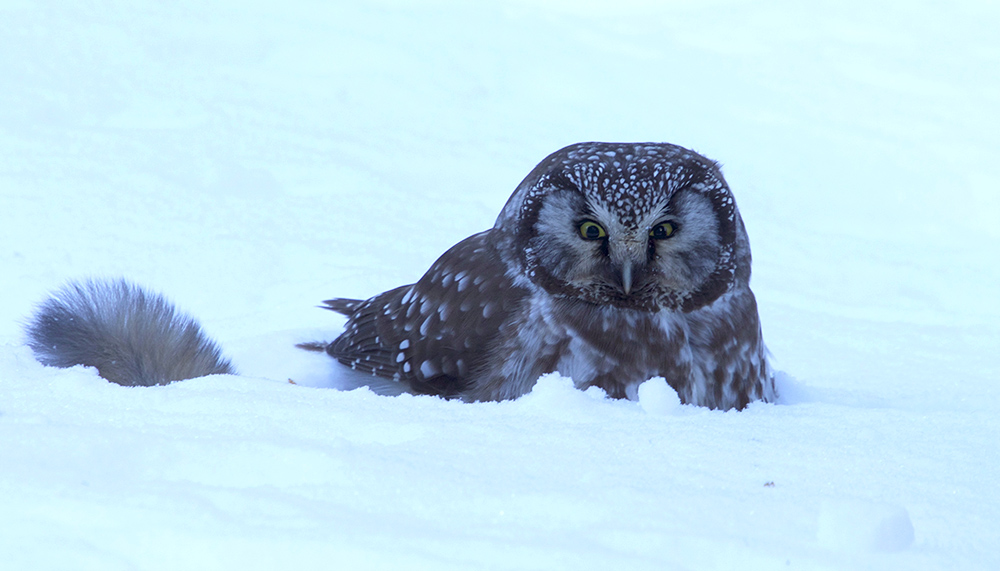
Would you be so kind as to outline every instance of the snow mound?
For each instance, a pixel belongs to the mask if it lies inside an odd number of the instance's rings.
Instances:
[[[541,376],[529,393],[516,400],[517,406],[526,410],[538,412],[556,418],[570,419],[588,415],[588,411],[593,411],[595,405],[607,399],[606,393],[597,387],[590,387],[584,391],[578,390],[575,386],[572,378],[555,373],[550,373]]]
[[[822,545],[830,549],[857,552],[889,552],[900,551],[909,547],[914,541],[914,529],[907,510],[900,505],[874,503],[855,500],[827,500],[822,503],[818,521],[817,538]]]
[[[644,411],[653,415],[668,415],[675,414],[681,405],[680,398],[674,389],[668,385],[665,379],[661,377],[653,377],[640,385],[638,389],[639,404]]]

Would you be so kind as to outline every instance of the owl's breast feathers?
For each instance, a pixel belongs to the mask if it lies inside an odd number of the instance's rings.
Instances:
[[[489,365],[487,361],[504,324],[528,294],[528,290],[517,286],[505,274],[507,267],[500,257],[491,239],[491,229],[463,240],[441,256],[417,283],[388,291],[366,301],[338,299],[325,302],[329,308],[349,316],[344,333],[325,348],[328,353],[342,363],[358,371],[406,383],[414,392],[452,397],[462,395]]]

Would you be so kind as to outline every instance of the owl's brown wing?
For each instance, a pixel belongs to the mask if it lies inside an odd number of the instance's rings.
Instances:
[[[349,316],[344,332],[325,348],[328,353],[342,363],[358,371],[407,383],[414,392],[452,397],[460,395],[483,369],[501,326],[527,295],[527,290],[516,286],[506,275],[506,268],[490,238],[491,229],[472,236],[455,245],[439,258],[417,283],[388,291],[365,301],[336,299],[325,302],[329,308]]]
[[[696,377],[709,385],[694,391],[703,395],[700,404],[711,408],[727,410],[731,408],[744,409],[751,401],[762,400],[769,403],[775,399],[774,381],[768,362],[754,295],[746,284],[741,284],[721,298],[714,304],[686,314],[691,340],[690,346],[695,365],[704,369],[703,375]]]

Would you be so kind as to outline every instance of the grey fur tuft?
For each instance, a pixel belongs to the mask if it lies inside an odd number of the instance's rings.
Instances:
[[[96,367],[100,375],[108,380],[124,386],[152,386],[212,374],[233,374],[235,370],[214,342],[205,336],[195,320],[176,311],[173,305],[162,296],[148,292],[124,280],[93,281],[70,283],[41,304],[27,327],[28,343],[39,361],[48,366],[67,367],[81,364]]]

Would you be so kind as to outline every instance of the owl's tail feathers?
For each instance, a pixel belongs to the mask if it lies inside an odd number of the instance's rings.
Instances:
[[[337,298],[323,301],[324,305],[319,307],[331,310],[349,317],[353,315],[358,307],[366,300],[349,299],[345,298]]]
[[[172,304],[160,295],[147,292],[124,280],[71,282],[39,306],[26,328],[28,343],[41,363],[51,366],[64,367],[83,365],[96,367],[100,375],[108,380],[124,386],[152,386],[213,374],[234,374],[235,370],[216,344],[204,334],[196,320],[177,311]]]
[[[365,300],[361,300],[344,298],[337,298],[323,301],[320,308],[334,311],[348,317],[353,316],[358,308],[363,304]],[[335,353],[331,352],[332,343],[319,341],[317,342],[305,342],[296,344],[297,348],[315,352],[326,352],[336,357]]]
[[[323,352],[327,351],[330,344],[326,342],[303,342],[295,345],[295,347],[309,351],[318,352]]]

